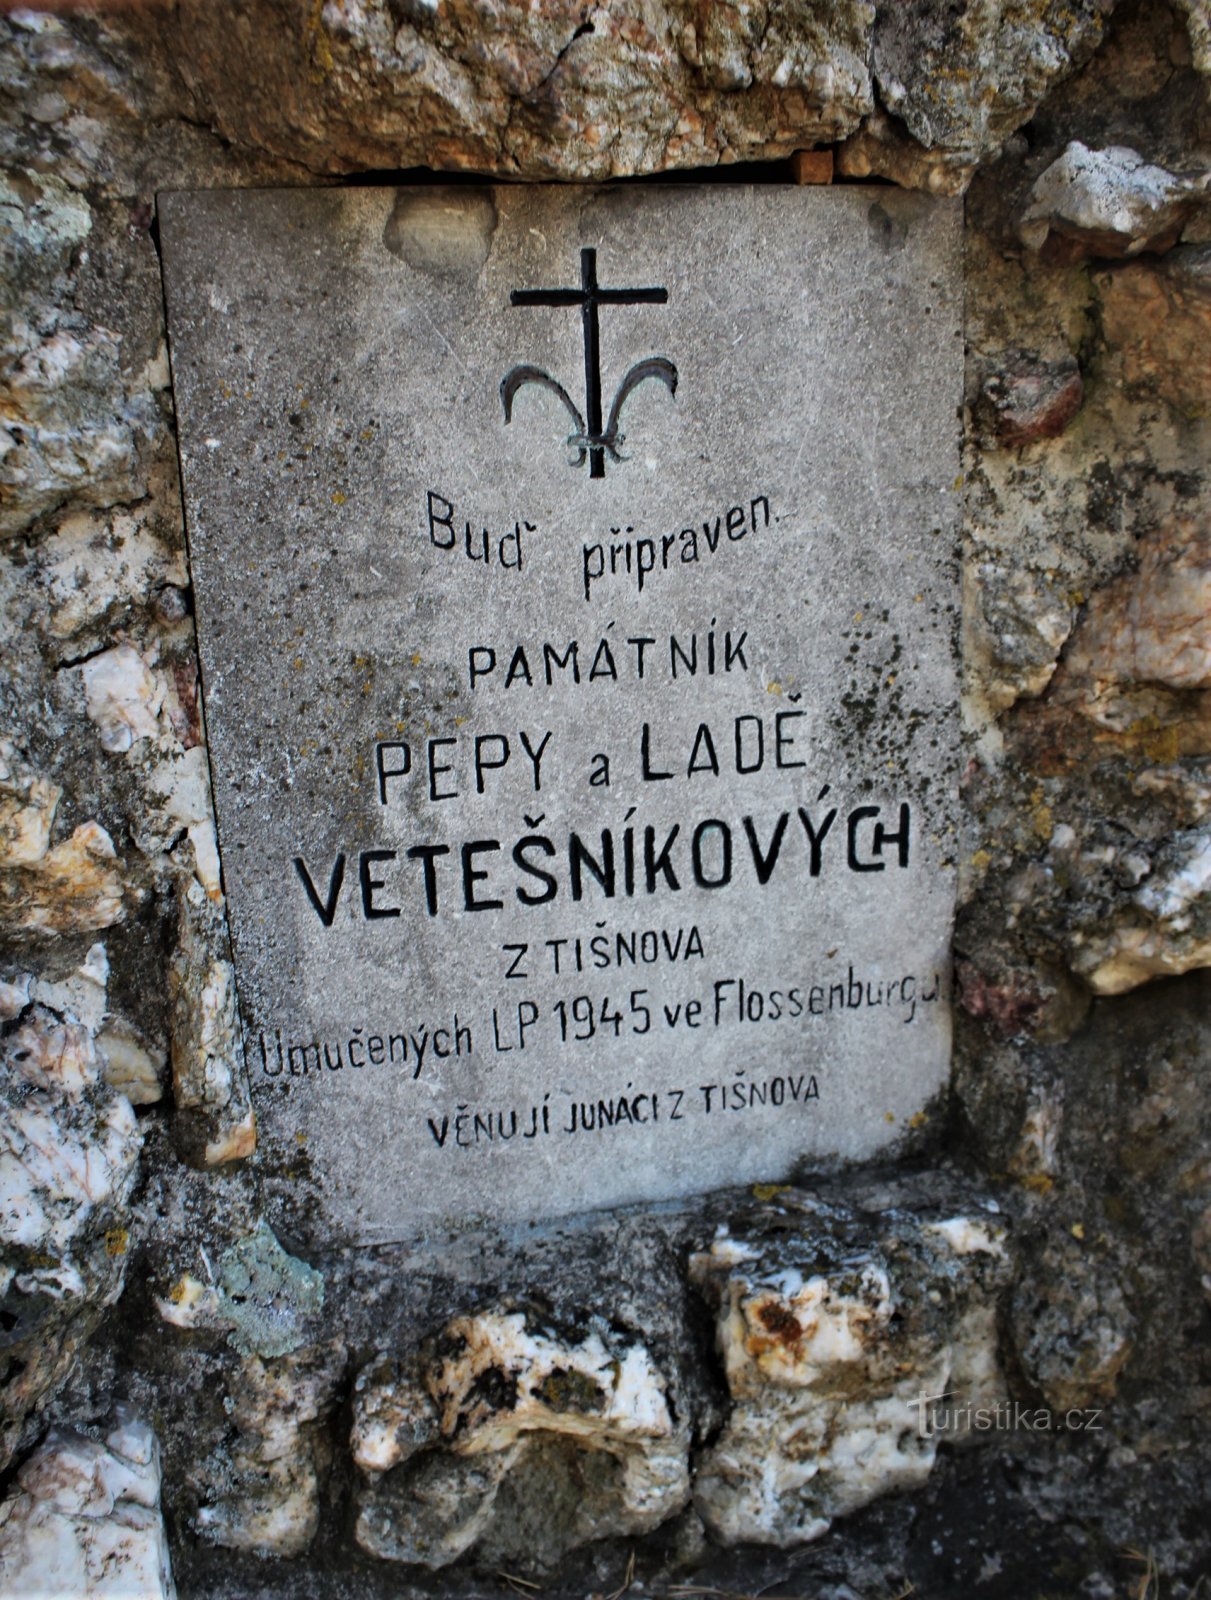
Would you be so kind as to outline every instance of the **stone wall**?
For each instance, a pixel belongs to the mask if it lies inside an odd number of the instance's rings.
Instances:
[[[181,0],[109,9],[9,10],[0,21],[3,415],[0,437],[0,1289],[0,1574],[11,1593],[169,1593],[200,1595],[778,1593],[831,1596],[1193,1595],[1211,1560],[1205,1513],[1209,1421],[1211,854],[1211,20],[1204,0],[995,0],[781,3],[466,4],[459,0]],[[260,1158],[239,1041],[208,787],[155,235],[155,194],[173,188],[384,181],[412,166],[514,179],[618,179],[682,167],[788,182],[791,152],[831,146],[840,181],[871,179],[967,196],[964,843],[956,956],[960,1009],[952,1095],[910,1162],[877,1173],[771,1173],[768,1187],[501,1238],[298,1258],[290,1227],[316,1175]],[[968,1404],[918,1427],[916,1396],[950,1391]]]

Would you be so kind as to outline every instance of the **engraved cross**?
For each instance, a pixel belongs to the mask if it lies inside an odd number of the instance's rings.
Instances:
[[[589,446],[591,478],[604,478],[604,459],[606,444],[602,432],[599,307],[608,304],[665,304],[669,298],[666,288],[602,288],[597,281],[596,249],[581,248],[581,284],[579,288],[512,290],[510,303],[515,306],[577,306],[581,308],[584,350],[586,413],[586,435]]]

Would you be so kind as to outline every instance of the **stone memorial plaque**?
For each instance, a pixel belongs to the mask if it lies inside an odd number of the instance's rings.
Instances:
[[[168,194],[159,211],[215,801],[248,1063],[263,1150],[305,1152],[330,1234],[370,1243],[483,1220],[503,1223],[786,1176],[798,1163],[869,1157],[901,1138],[945,1082],[949,1050],[948,954],[956,854],[955,513],[962,368],[959,205],[882,188],[638,187],[607,189],[443,188]]]

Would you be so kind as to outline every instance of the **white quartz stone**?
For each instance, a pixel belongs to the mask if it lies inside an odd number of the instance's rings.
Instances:
[[[157,717],[164,698],[164,685],[146,658],[133,645],[121,645],[92,658],[81,668],[88,714],[99,730],[103,747],[114,754],[129,750],[137,740],[155,736],[158,730]]]
[[[0,1508],[0,1592],[27,1600],[175,1600],[167,1540],[159,1509],[160,1467],[158,1450],[150,1427],[124,1414],[103,1444],[77,1433],[55,1428],[18,1472],[16,1490]]]

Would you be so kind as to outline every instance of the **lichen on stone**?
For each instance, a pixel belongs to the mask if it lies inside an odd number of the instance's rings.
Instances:
[[[268,1225],[261,1221],[255,1231],[226,1250],[218,1262],[218,1316],[230,1324],[230,1342],[241,1353],[269,1358],[292,1353],[306,1342],[307,1322],[322,1310],[324,1298],[323,1274],[284,1250]]]

